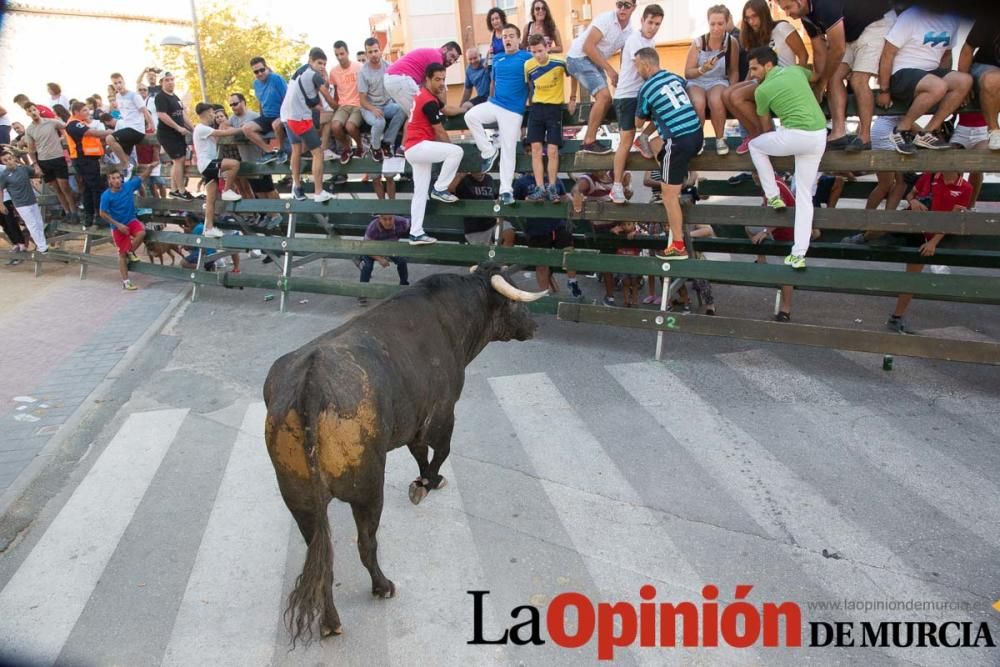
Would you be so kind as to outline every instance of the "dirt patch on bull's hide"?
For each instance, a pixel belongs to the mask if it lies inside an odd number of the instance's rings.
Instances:
[[[265,439],[274,465],[305,479],[309,477],[308,465],[304,449],[305,445],[304,431],[300,417],[296,410],[291,408],[280,423],[276,425],[277,417],[269,415],[265,423]]]
[[[367,444],[376,432],[376,410],[367,390],[353,415],[340,415],[333,409],[326,410],[321,414],[318,425],[319,459],[322,470],[335,478],[360,466]]]

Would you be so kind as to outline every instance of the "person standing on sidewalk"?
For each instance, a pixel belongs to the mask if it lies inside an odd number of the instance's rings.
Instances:
[[[19,163],[18,158],[11,152],[7,151],[0,155],[0,160],[6,170],[0,174],[0,202],[5,199],[5,193],[10,196],[11,201],[28,230],[36,246],[37,252],[46,253],[48,248],[44,233],[44,223],[30,179],[41,176],[40,169],[36,164],[34,168]],[[0,203],[0,214],[7,215],[6,207]],[[22,242],[21,249],[25,249]]]
[[[806,269],[805,255],[811,240],[813,216],[812,194],[820,162],[827,146],[826,139],[826,119],[810,86],[811,71],[798,65],[777,67],[778,57],[773,49],[761,46],[749,52],[750,75],[761,82],[755,91],[757,111],[764,133],[754,138],[749,145],[749,151],[769,206],[776,210],[785,210],[785,204],[780,197],[770,156],[793,156],[795,164],[794,173],[796,196],[794,238],[791,254],[785,258],[784,264],[795,269]],[[772,116],[781,119],[781,127],[771,132]]]
[[[426,234],[423,229],[423,223],[430,184],[433,163],[442,162],[440,173],[428,196],[444,203],[453,203],[459,200],[447,190],[455,177],[464,154],[461,147],[452,143],[441,123],[443,114],[442,99],[446,94],[446,70],[444,64],[432,63],[426,67],[424,84],[414,99],[413,110],[404,134],[405,159],[411,164],[414,186],[411,202],[411,221],[409,239],[411,245],[433,244],[438,240]],[[461,112],[459,108],[454,108],[456,115]]]
[[[144,242],[145,228],[142,222],[138,220],[135,206],[134,195],[142,186],[142,175],[138,172],[125,182],[120,171],[116,170],[109,173],[107,177],[108,187],[101,196],[100,205],[100,215],[107,220],[112,231],[112,237],[119,254],[119,268],[123,290],[134,291],[138,288],[130,281],[128,273],[128,263],[140,261],[134,251]],[[138,167],[137,172],[145,171],[144,167]]]
[[[487,102],[473,107],[465,113],[466,123],[482,156],[482,167],[478,170],[486,173],[490,171],[498,155],[500,159],[500,202],[508,206],[514,202],[512,185],[523,117],[527,103],[528,89],[525,72],[525,63],[532,59],[530,52],[519,50],[520,32],[516,26],[509,24],[502,29],[504,52],[495,56],[491,72],[492,92]],[[498,126],[500,146],[499,150],[493,145],[485,129],[485,124],[495,122]]]

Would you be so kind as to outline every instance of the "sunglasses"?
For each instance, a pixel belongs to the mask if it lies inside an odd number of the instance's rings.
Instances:
[[[266,68],[260,68],[258,69],[254,69],[251,71],[255,74],[260,74],[266,72]]]
[[[540,5],[533,7],[533,11],[537,12],[538,11],[545,11],[546,8],[544,6]]]
[[[235,107],[239,106],[242,102],[238,100],[234,101],[229,101],[229,106],[231,107]]]
[[[616,7],[619,9],[630,9],[635,6],[633,3],[621,1],[616,2]]]

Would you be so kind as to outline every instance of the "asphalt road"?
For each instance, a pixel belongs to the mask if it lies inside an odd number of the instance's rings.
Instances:
[[[699,609],[701,643],[710,633],[703,586],[716,585],[720,614],[737,600],[737,585],[753,586],[745,598],[754,608],[790,601],[801,608],[802,648],[640,648],[639,644],[614,651],[615,664],[842,664],[999,665],[996,648],[810,647],[811,622],[855,621],[853,639],[861,643],[861,621],[969,622],[974,632],[983,621],[1000,642],[1000,613],[990,607],[1000,596],[1000,381],[995,368],[897,358],[891,373],[872,355],[676,335],[667,337],[667,361],[652,362],[653,334],[564,323],[543,315],[535,341],[490,345],[469,367],[446,474],[451,484],[414,507],[405,492],[417,470],[405,449],[389,455],[385,508],[379,536],[381,566],[398,587],[396,599],[374,600],[358,555],[350,508],[336,501],[329,506],[335,545],[335,595],[345,634],[291,650],[281,619],[285,598],[301,568],[306,549],[279,497],[263,443],[261,385],[272,360],[360,312],[353,299],[297,295],[285,316],[259,292],[205,289],[199,302],[184,306],[153,336],[61,452],[61,464],[44,472],[0,528],[0,654],[15,664],[117,665],[242,665],[585,664],[597,661],[596,637],[576,649],[557,646],[546,628],[545,609],[560,594],[577,591],[593,601],[641,603],[640,588],[652,585],[657,603],[692,601]],[[797,296],[796,321],[879,327],[891,301],[806,293]],[[914,302],[919,325],[948,335],[1000,340],[1000,318],[995,309]],[[473,590],[484,591],[483,636],[492,640],[531,612],[514,608],[528,604],[540,609],[542,645],[474,645]],[[774,296],[771,290],[719,287],[716,293],[720,314],[768,313]],[[910,609],[852,610],[817,607],[845,601],[910,605]],[[567,633],[579,629],[575,612],[568,613]],[[585,280],[588,297],[599,296],[596,281]],[[612,634],[628,631],[620,622],[605,629]]]

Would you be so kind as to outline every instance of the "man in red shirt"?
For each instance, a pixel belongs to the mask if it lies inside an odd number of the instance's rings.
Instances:
[[[19,94],[14,97],[14,103],[19,105],[26,111],[28,106],[33,106],[37,109],[40,116],[45,119],[58,119],[56,115],[52,109],[46,106],[32,103],[26,95],[22,94]]]
[[[462,113],[460,108],[445,108],[442,103],[446,92],[445,80],[446,70],[444,65],[432,62],[426,68],[423,84],[414,100],[412,113],[404,135],[405,158],[411,165],[414,184],[414,190],[411,202],[411,220],[409,243],[415,245],[436,243],[436,239],[424,233],[423,222],[430,184],[432,164],[443,162],[438,178],[428,196],[445,203],[454,203],[459,199],[447,190],[454,179],[464,154],[460,147],[452,143],[441,123],[443,114],[456,115]]]
[[[943,172],[935,173],[927,172],[921,175],[907,199],[910,209],[914,211],[923,211],[958,212],[967,210],[971,206],[973,189],[970,183],[964,179],[961,172]],[[903,333],[913,333],[903,318],[912,298],[912,294],[902,294],[898,296],[895,309],[887,322],[887,327],[894,332]],[[939,242],[945,237],[944,233],[924,232],[924,242],[919,249],[921,257],[933,257]],[[906,264],[906,272],[921,272],[925,265],[921,263]]]

